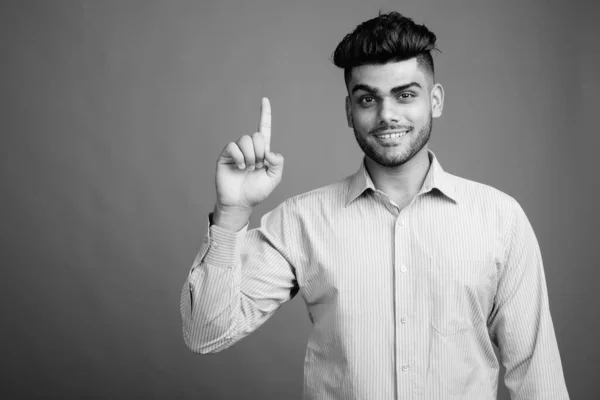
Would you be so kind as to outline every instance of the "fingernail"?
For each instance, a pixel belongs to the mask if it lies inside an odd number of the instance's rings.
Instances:
[[[263,167],[263,163],[261,162],[260,162],[256,164],[256,168],[259,169]]]
[[[253,165],[249,166],[248,169],[249,171],[253,171],[255,168],[255,166]]]
[[[246,168],[246,167],[244,163],[241,164],[240,165],[239,163],[238,168],[242,170]]]

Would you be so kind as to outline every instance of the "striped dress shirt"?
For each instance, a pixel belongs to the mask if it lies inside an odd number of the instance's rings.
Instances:
[[[306,304],[312,326],[305,356],[303,399],[317,400],[384,399],[479,400],[496,399],[500,361],[506,368],[505,383],[513,399],[569,399],[550,313],[546,283],[539,246],[531,226],[521,207],[513,198],[493,188],[449,174],[442,169],[433,152],[429,151],[430,166],[420,192],[402,210],[373,184],[363,161],[357,173],[339,182],[290,198],[262,217],[260,228],[232,232],[210,224],[180,296],[184,343],[195,353],[214,353],[227,348],[259,327],[284,303],[300,293]],[[500,360],[495,355],[494,346],[499,348]]]

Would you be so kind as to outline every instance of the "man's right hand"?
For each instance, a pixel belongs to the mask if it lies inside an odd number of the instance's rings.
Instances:
[[[250,136],[245,134],[235,142],[230,142],[224,149],[218,159],[216,171],[216,182],[217,202],[213,216],[213,223],[229,230],[238,231],[246,224],[254,207],[266,199],[280,182],[282,177],[284,158],[279,154],[270,152],[271,130],[271,110],[268,98],[263,98],[259,126],[259,131]]]

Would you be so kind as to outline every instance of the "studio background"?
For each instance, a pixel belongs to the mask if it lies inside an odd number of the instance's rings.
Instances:
[[[359,23],[384,11],[398,10],[435,31],[442,54],[435,55],[436,79],[444,85],[446,96],[443,118],[434,121],[431,147],[447,171],[497,188],[516,198],[527,213],[542,248],[552,315],[571,399],[595,399],[600,397],[598,285],[600,260],[597,231],[599,183],[597,172],[599,63],[595,2],[523,1],[275,1],[129,1],[1,1],[0,6],[0,167],[1,186],[0,229],[1,356],[0,393],[3,398],[95,398],[300,399],[303,361],[310,324],[300,296],[284,306],[262,328],[225,352],[206,356],[192,354],[183,343],[179,310],[180,290],[205,232],[207,214],[213,209],[215,161],[225,144],[257,129],[261,96],[270,97],[273,111],[273,149],[286,157],[284,180],[269,199],[255,210],[251,223],[254,228],[262,215],[287,198],[343,178],[358,169],[362,154],[345,122],[343,74],[329,62],[336,44]],[[502,386],[499,399],[508,399]]]

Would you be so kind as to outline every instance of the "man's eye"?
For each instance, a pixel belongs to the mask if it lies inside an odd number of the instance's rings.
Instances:
[[[373,97],[369,96],[365,96],[361,98],[360,101],[361,104],[366,105],[373,103],[375,99]]]
[[[414,97],[414,94],[412,93],[402,93],[397,97],[404,99],[408,99]]]

